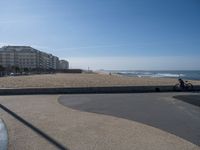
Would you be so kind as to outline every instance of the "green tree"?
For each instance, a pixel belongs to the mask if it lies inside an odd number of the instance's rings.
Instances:
[[[12,66],[11,69],[11,71],[16,73],[20,72],[20,68],[17,66]]]
[[[20,69],[17,65],[15,68],[15,72],[18,72],[16,73],[20,72]]]
[[[2,71],[0,72],[5,71],[5,69],[1,64],[0,67],[0,71]]]
[[[29,72],[29,69],[28,68],[24,68],[24,72]]]

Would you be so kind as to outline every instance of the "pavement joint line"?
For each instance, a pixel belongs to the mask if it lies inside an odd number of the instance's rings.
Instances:
[[[8,134],[6,126],[3,120],[0,118],[0,150],[7,150],[8,148]]]
[[[36,127],[21,117],[14,112],[10,110],[6,107],[4,105],[0,104],[0,108],[2,109],[13,117],[20,122],[31,129],[39,135],[45,139],[50,143],[56,147],[61,150],[69,150],[69,149],[54,139],[40,129]],[[1,145],[1,141],[0,139],[0,143]],[[3,149],[1,150],[5,150],[7,149]]]

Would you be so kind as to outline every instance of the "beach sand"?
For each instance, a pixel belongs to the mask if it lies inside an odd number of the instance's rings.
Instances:
[[[94,73],[90,74],[85,73],[79,74],[63,74],[59,73],[57,74],[53,74],[35,75],[23,76],[19,76],[1,77],[0,80],[0,88],[31,88],[35,87],[39,88],[48,87],[46,88],[61,87],[97,87],[118,86],[137,86],[162,85],[174,85],[177,83],[177,79],[167,78],[159,78],[141,77],[143,78],[135,77],[128,77],[115,75],[99,74]],[[200,85],[200,81],[194,81],[188,80],[194,85]]]

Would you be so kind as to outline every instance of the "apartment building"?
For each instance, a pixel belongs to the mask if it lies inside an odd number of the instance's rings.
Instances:
[[[69,69],[69,62],[65,60],[60,60],[59,63],[59,69]]]
[[[16,63],[15,52],[12,50],[4,51],[4,50],[2,47],[0,50],[0,65],[2,65],[4,67],[14,66]]]
[[[5,46],[1,48],[0,49],[0,65],[7,68],[8,67],[16,66],[20,68],[39,69],[59,69],[59,58],[51,54],[46,53],[33,48],[29,46]]]

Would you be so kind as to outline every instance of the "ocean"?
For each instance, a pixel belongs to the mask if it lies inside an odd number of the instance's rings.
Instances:
[[[145,71],[129,70],[106,70],[106,72],[122,75],[132,77],[143,77],[160,78],[176,78],[178,79],[179,77],[183,79],[192,80],[200,80],[200,70],[192,71],[177,71],[179,70],[175,71],[174,70],[172,71]]]

